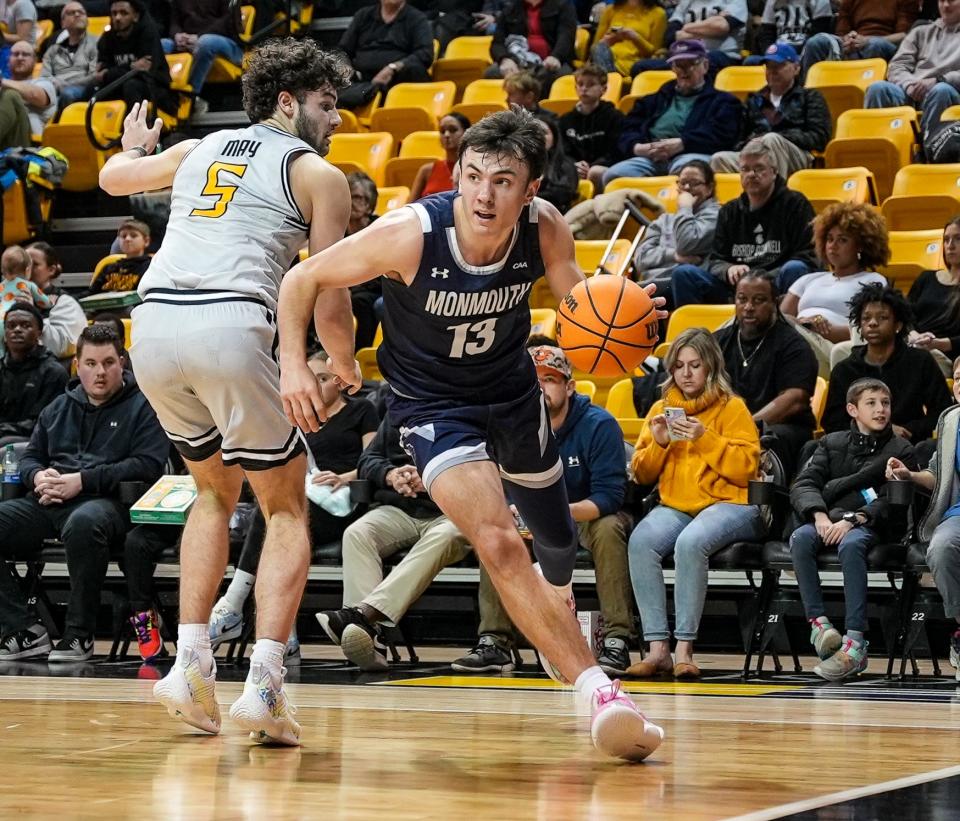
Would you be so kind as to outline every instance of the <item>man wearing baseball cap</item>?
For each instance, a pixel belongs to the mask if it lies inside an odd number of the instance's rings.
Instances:
[[[596,574],[597,593],[604,622],[602,646],[597,649],[598,663],[609,675],[622,675],[631,664],[627,643],[634,637],[629,570],[626,545],[631,526],[631,518],[621,510],[626,486],[624,439],[616,420],[605,410],[591,403],[587,396],[576,393],[571,365],[560,348],[550,345],[540,345],[530,349],[553,430],[560,450],[571,514],[578,525],[580,544],[591,552]],[[513,643],[513,626],[486,574],[482,570],[480,590],[480,641],[472,653],[453,663],[457,671],[503,670],[511,664],[509,650]]]
[[[669,48],[668,62],[677,79],[663,85],[657,92],[641,97],[625,119],[617,146],[624,159],[609,168],[603,176],[604,187],[617,177],[642,177],[675,174],[689,161],[699,159],[709,163],[710,156],[717,152],[732,149],[738,139],[742,108],[737,97],[716,89],[708,78],[709,60],[706,47],[700,39],[676,40]]]
[[[813,151],[823,151],[832,136],[832,122],[826,102],[819,90],[804,88],[800,78],[800,58],[793,46],[787,43],[774,43],[768,47],[762,57],[767,83],[762,89],[747,98],[743,121],[742,133],[746,135],[735,151],[725,151],[715,154],[711,161],[712,168],[719,172],[739,172],[739,150],[749,141],[758,137],[770,151],[778,175],[785,180],[795,171],[811,167],[813,163]]]

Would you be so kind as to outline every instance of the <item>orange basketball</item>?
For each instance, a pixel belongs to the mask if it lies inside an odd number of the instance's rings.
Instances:
[[[565,296],[559,307],[556,331],[557,341],[575,368],[600,376],[614,376],[630,372],[649,355],[658,342],[658,322],[652,298],[637,283],[620,276],[600,274],[579,283]]]

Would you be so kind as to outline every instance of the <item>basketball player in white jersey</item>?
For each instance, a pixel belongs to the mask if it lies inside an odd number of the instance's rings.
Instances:
[[[543,275],[559,301],[584,277],[576,264],[572,233],[555,207],[536,197],[548,156],[543,130],[531,115],[517,108],[488,115],[466,132],[461,143],[459,190],[431,196],[395,211],[292,269],[281,287],[280,304],[283,367],[282,394],[288,417],[305,429],[315,429],[325,407],[306,363],[304,337],[312,304],[335,296],[339,288],[382,276],[385,307],[384,340],[378,351],[379,366],[392,391],[387,398],[388,412],[431,497],[474,546],[517,627],[536,647],[550,676],[572,684],[593,709],[591,733],[595,746],[610,756],[641,761],[658,748],[664,735],[597,665],[570,610],[572,577],[578,541],[567,498],[559,452],[551,432],[535,370],[525,347],[530,330],[529,295],[533,282]],[[353,349],[317,326],[332,371],[345,383],[355,384]],[[504,488],[533,536],[533,548],[542,576],[535,571],[505,501]]]
[[[347,84],[348,71],[339,58],[321,51],[311,40],[286,39],[265,43],[252,57],[242,80],[244,107],[253,125],[180,143],[154,156],[161,124],[147,125],[146,105],[134,106],[124,122],[123,151],[110,158],[100,173],[100,186],[111,195],[125,195],[172,186],[171,212],[166,236],[139,288],[143,304],[134,309],[131,354],[140,385],[196,481],[198,494],[181,540],[180,624],[176,664],[153,690],[171,715],[210,733],[219,733],[221,722],[214,692],[215,670],[207,624],[228,560],[228,523],[246,474],[268,524],[257,583],[257,640],[243,694],[229,713],[258,742],[297,745],[300,732],[282,688],[284,648],[304,589],[310,558],[304,491],[306,461],[301,436],[285,417],[279,391],[276,314],[280,280],[307,241],[312,254],[343,237],[350,212],[350,193],[343,174],[324,160],[331,134],[341,124],[336,109],[338,90]],[[325,302],[316,315],[330,339],[352,347],[353,332],[348,291],[342,289]]]

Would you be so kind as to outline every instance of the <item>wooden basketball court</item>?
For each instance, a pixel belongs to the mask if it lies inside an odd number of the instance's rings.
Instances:
[[[474,819],[802,818],[947,818],[960,816],[960,702],[950,668],[942,676],[891,684],[875,674],[843,685],[829,685],[804,672],[742,683],[730,672],[736,659],[706,656],[702,683],[632,682],[626,686],[647,713],[665,727],[667,740],[647,764],[631,765],[602,758],[589,743],[587,715],[575,715],[575,697],[533,671],[490,677],[453,676],[439,661],[399,667],[388,675],[363,676],[333,658],[330,648],[317,648],[288,679],[305,742],[300,749],[255,747],[225,719],[221,737],[202,736],[171,719],[151,698],[152,678],[163,672],[133,662],[85,664],[62,669],[42,663],[7,664],[0,672],[0,752],[4,817],[215,819],[219,818]],[[240,691],[245,668],[221,664],[218,698],[224,711]],[[866,811],[837,814],[840,806]]]

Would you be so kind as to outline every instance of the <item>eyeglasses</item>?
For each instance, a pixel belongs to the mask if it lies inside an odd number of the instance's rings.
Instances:
[[[697,179],[678,179],[676,184],[678,189],[684,190],[687,189],[698,188],[706,185],[706,181]]]
[[[740,174],[744,176],[748,175],[763,176],[772,171],[772,167],[764,166],[741,166],[740,170]]]

